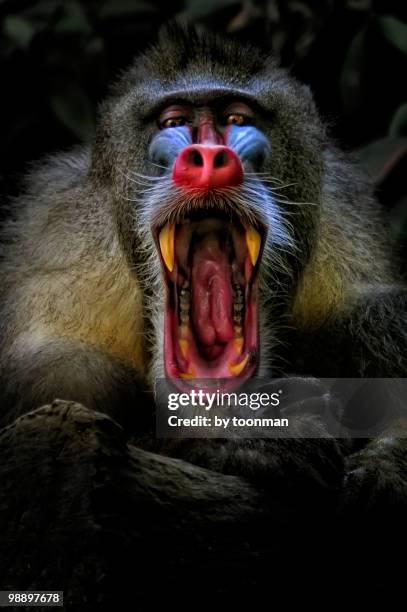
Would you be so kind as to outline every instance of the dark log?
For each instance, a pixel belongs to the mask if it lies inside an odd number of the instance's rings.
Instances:
[[[1,589],[47,589],[64,590],[67,609],[86,609],[90,605],[97,605],[99,609],[116,610],[133,596],[137,599],[137,609],[151,609],[151,601],[166,600],[179,592],[181,578],[183,591],[198,588],[199,581],[210,584],[212,594],[229,593],[237,580],[240,590],[252,586],[255,574],[273,552],[273,534],[285,529],[288,519],[286,508],[271,503],[269,495],[240,478],[216,473],[179,460],[158,455],[127,445],[123,429],[106,415],[94,412],[76,403],[57,400],[51,404],[28,413],[0,432],[0,523],[1,545],[0,567]]]
[[[273,487],[250,484],[242,478],[220,474],[180,460],[146,451],[127,443],[125,432],[113,419],[75,403],[58,400],[29,413],[0,431],[0,590],[64,590],[64,610],[75,611],[99,610],[113,612],[124,610],[150,611],[166,606],[182,610],[206,606],[240,609],[247,599],[252,608],[282,592],[286,601],[304,595],[298,585],[306,581],[311,594],[318,583],[336,589],[338,572],[343,573],[341,558],[346,554],[346,580],[356,580],[361,566],[371,566],[371,576],[377,573],[378,524],[369,522],[362,537],[362,520],[355,523],[351,514],[344,524],[336,517],[334,506],[303,492],[296,496],[278,493]],[[387,520],[383,525],[384,537],[390,531]],[[46,611],[49,607],[19,608]]]

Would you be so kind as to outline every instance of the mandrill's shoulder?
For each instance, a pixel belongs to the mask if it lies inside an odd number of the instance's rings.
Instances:
[[[12,238],[13,233],[19,229],[19,225],[30,223],[31,233],[40,224],[52,221],[50,214],[54,210],[69,211],[70,205],[83,199],[78,197],[79,193],[85,194],[89,171],[90,161],[90,149],[83,147],[75,147],[69,151],[52,154],[38,161],[31,163],[28,171],[22,178],[19,188],[19,195],[5,203],[5,208],[7,212],[6,221],[1,230],[1,242]]]
[[[36,196],[40,193],[52,195],[72,187],[76,187],[83,184],[88,174],[91,160],[91,148],[83,146],[77,146],[68,151],[54,153],[37,162],[32,163],[30,170],[24,178],[21,191],[23,196],[32,194]]]
[[[16,274],[12,271],[22,270],[25,275],[53,269],[59,269],[71,266],[89,250],[98,234],[97,230],[103,217],[106,240],[112,232],[113,224],[106,212],[108,208],[108,196],[89,177],[91,151],[87,148],[79,147],[67,152],[57,153],[33,164],[21,183],[20,194],[8,202],[6,218],[0,230],[0,251],[1,257],[0,278]]]
[[[2,242],[12,234],[14,230],[18,230],[20,224],[30,223],[30,233],[35,232],[36,228],[41,226],[45,230],[52,226],[53,212],[58,212],[60,221],[65,218],[73,220],[72,211],[82,206],[86,209],[86,201],[91,190],[95,191],[95,187],[91,187],[89,176],[91,157],[91,150],[87,147],[75,147],[69,151],[52,154],[38,161],[31,163],[29,170],[22,179],[19,188],[19,195],[9,200],[6,204],[5,208],[7,212],[6,221],[2,229]]]

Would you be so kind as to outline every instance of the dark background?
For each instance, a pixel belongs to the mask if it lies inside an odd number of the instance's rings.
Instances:
[[[0,56],[2,64],[1,162],[0,186],[3,193],[14,196],[18,191],[18,178],[27,167],[28,162],[54,150],[65,149],[80,141],[89,141],[93,134],[97,104],[105,96],[109,84],[131,61],[136,52],[153,42],[160,24],[175,15],[183,15],[233,37],[254,43],[271,52],[300,79],[311,86],[321,113],[330,124],[332,136],[344,149],[354,151],[376,181],[378,198],[388,212],[392,234],[401,251],[403,272],[407,272],[407,89],[407,3],[402,1],[344,0],[312,0],[308,2],[297,0],[188,0],[163,3],[140,0],[0,0]]]

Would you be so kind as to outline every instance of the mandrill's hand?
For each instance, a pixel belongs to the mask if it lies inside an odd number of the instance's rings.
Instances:
[[[401,512],[404,516],[407,506],[407,420],[400,420],[364,446],[364,448],[352,454],[347,458],[342,502],[342,509],[346,512],[359,513],[363,514],[364,518],[371,517],[382,518],[384,512],[389,512],[396,518],[395,513]]]
[[[215,439],[181,439],[170,441],[164,452],[209,469],[226,474],[242,476],[263,487],[270,488],[274,493],[288,491],[293,494],[306,490],[307,494],[318,493],[334,493],[340,488],[344,473],[343,444],[335,439],[328,431],[325,423],[327,410],[338,408],[322,383],[312,378],[291,378],[278,380],[256,389],[257,392],[266,393],[282,392],[281,408],[261,408],[248,415],[246,407],[244,415],[259,418],[286,418],[290,421],[288,430],[281,428],[256,429],[252,427],[229,433],[229,438]],[[234,408],[227,414],[243,415],[242,409]]]

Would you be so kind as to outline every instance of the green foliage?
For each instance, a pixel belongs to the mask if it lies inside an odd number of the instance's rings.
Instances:
[[[218,11],[228,7],[233,6],[238,7],[241,3],[236,0],[207,0],[204,2],[201,0],[185,0],[185,10],[188,17],[192,19],[200,19],[211,16]]]
[[[17,15],[10,15],[5,18],[3,22],[3,32],[10,42],[14,44],[18,48],[25,50],[27,50],[31,41],[35,34],[35,29],[30,21]]]
[[[392,16],[385,16],[378,19],[378,22],[382,32],[387,41],[407,56],[407,24],[406,24]]]
[[[394,114],[392,118],[391,123],[389,129],[389,135],[393,137],[403,136],[407,136],[407,103],[402,103],[398,108]]]
[[[346,53],[341,73],[341,78],[340,82],[342,101],[345,112],[350,112],[358,108],[361,104],[363,92],[362,89],[361,72],[366,44],[367,28],[362,28],[353,38]]]
[[[55,23],[54,28],[54,32],[58,34],[71,34],[88,35],[92,30],[91,24],[82,5],[77,0],[70,0],[64,3],[63,10],[59,18]]]
[[[407,147],[407,140],[402,138],[398,138],[394,136],[391,136],[373,141],[361,148],[357,153],[358,159],[368,170],[377,183],[383,182],[389,172],[405,154]]]
[[[64,126],[71,130],[79,140],[87,141],[92,138],[94,131],[94,115],[93,106],[88,97],[80,85],[70,82],[68,86],[61,89],[53,93],[50,99],[50,105],[55,114]]]
[[[99,18],[104,19],[108,19],[125,16],[131,18],[132,18],[139,13],[144,12],[154,12],[154,8],[151,3],[139,1],[137,3],[133,0],[107,0],[101,3],[100,2]]]

